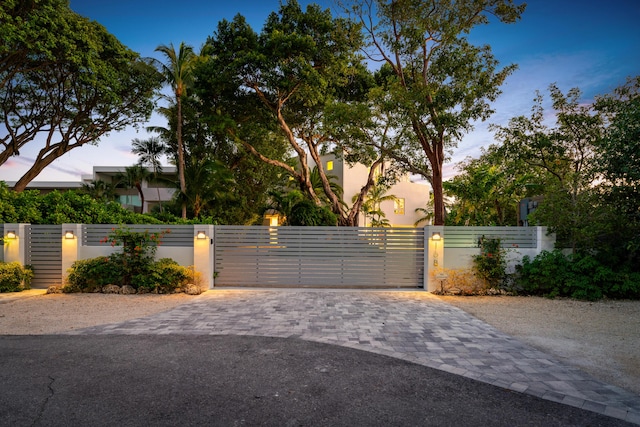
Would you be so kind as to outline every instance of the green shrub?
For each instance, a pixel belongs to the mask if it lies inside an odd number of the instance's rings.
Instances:
[[[485,282],[487,288],[499,288],[503,282],[506,274],[506,266],[505,251],[501,246],[501,240],[498,238],[487,238],[483,235],[478,243],[481,250],[481,253],[472,257],[474,271],[477,276]]]
[[[151,292],[170,293],[191,281],[195,283],[193,268],[181,266],[172,259],[164,258],[154,262],[155,253],[162,237],[166,233],[134,232],[125,227],[111,230],[113,231],[101,241],[115,246],[121,246],[122,250],[109,256],[76,261],[69,271],[64,289],[65,292],[91,292],[101,289],[104,285],[113,284],[119,286],[129,285],[136,289],[142,288]]]
[[[613,298],[640,299],[640,273],[627,270],[623,270],[618,272],[607,281],[610,285],[607,290],[606,295]]]
[[[116,258],[111,257],[100,257],[83,260],[79,260],[73,263],[70,269],[66,281],[66,286],[62,289],[66,292],[92,292],[100,290],[104,286],[110,284],[120,285],[122,280],[122,269]]]
[[[517,273],[516,281],[522,292],[527,294],[547,296],[551,297],[562,296],[585,300],[596,300],[604,297],[611,298],[640,298],[640,274],[624,270],[615,270],[601,263],[596,256],[589,254],[578,254],[566,256],[559,250],[551,252],[545,251],[541,253],[532,260],[528,257],[524,257],[521,265],[516,267]]]
[[[142,214],[137,214],[127,210],[116,202],[106,202],[93,199],[88,194],[81,194],[76,191],[53,191],[42,196],[38,190],[28,190],[18,193],[10,189],[5,182],[0,181],[0,222],[7,223],[51,224],[74,223],[97,224],[158,224],[163,222],[150,215]]]
[[[122,246],[122,251],[111,255],[110,258],[117,264],[120,269],[121,275],[121,285],[130,285],[137,288],[137,281],[143,279],[145,283],[153,279],[145,277],[151,274],[151,267],[153,263],[157,247],[161,242],[162,236],[170,231],[151,233],[147,230],[140,232],[135,232],[126,227],[113,228],[112,231],[108,236],[101,240],[102,243],[110,242],[111,246]]]
[[[192,268],[182,266],[173,260],[168,258],[163,258],[152,264],[150,277],[153,277],[153,283],[144,282],[146,287],[153,291],[161,293],[170,293],[181,287],[191,281],[193,281],[193,272]]]
[[[335,226],[337,223],[337,216],[327,208],[323,206],[318,206],[310,200],[302,200],[294,205],[291,211],[290,217],[288,219],[289,224],[295,226]]]
[[[31,280],[33,276],[33,272],[30,266],[23,266],[18,262],[11,262],[9,263],[0,263],[0,292],[17,292],[30,289]]]
[[[523,293],[537,295],[558,296],[566,280],[569,273],[569,261],[559,250],[554,251],[543,251],[532,260],[529,256],[524,256],[522,260],[522,264],[516,266],[516,285]]]
[[[172,259],[164,258],[143,266],[138,270],[134,270],[127,273],[131,275],[129,284],[124,282],[125,271],[119,254],[113,254],[108,257],[100,257],[76,261],[70,269],[63,292],[92,292],[99,291],[104,286],[110,284],[121,286],[128,284],[137,289],[143,288],[149,292],[170,293],[190,282],[195,282],[193,268],[181,266]]]

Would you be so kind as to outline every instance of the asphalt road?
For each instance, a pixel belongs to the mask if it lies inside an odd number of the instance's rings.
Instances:
[[[354,349],[294,339],[240,336],[165,335],[107,336],[55,336],[0,336],[0,425],[7,426],[403,426],[626,426],[624,421],[507,390],[405,361]]]

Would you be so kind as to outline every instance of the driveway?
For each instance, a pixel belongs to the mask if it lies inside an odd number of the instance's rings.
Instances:
[[[215,290],[166,312],[117,324],[102,325],[59,335],[0,337],[0,362],[3,386],[0,395],[0,423],[10,425],[370,425],[626,425],[623,420],[640,425],[640,397],[601,382],[530,347],[425,292],[383,292],[300,290]]]

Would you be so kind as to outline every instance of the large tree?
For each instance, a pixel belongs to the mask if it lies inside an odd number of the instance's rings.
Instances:
[[[378,147],[388,156],[396,160],[407,171],[424,176],[431,184],[434,196],[434,225],[444,225],[443,165],[448,150],[454,148],[463,135],[471,130],[473,122],[487,119],[492,112],[490,104],[500,93],[499,87],[515,67],[509,66],[500,70],[489,46],[473,46],[465,37],[473,28],[494,19],[506,23],[516,22],[524,10],[525,5],[514,5],[512,0],[343,0],[342,5],[362,24],[369,43],[367,51],[370,61],[382,63],[379,73],[380,88],[374,94],[374,98],[397,122],[393,139],[384,139],[385,145]]]
[[[610,94],[598,98],[594,106],[607,125],[604,135],[596,142],[597,152],[596,157],[603,179],[600,186],[604,204],[614,207],[615,215],[612,219],[611,233],[606,237],[613,257],[622,260],[625,264],[633,267],[636,271],[640,270],[640,76],[635,76]]]
[[[224,21],[219,23],[216,33],[209,38],[203,50],[207,57],[196,70],[196,85],[199,97],[210,112],[213,119],[238,145],[264,162],[282,169],[297,182],[302,192],[320,206],[323,200],[317,193],[312,181],[312,163],[314,163],[330,208],[338,216],[340,225],[356,225],[359,204],[345,213],[340,195],[335,193],[321,160],[321,154],[336,148],[337,121],[347,125],[354,117],[343,112],[348,109],[355,111],[365,99],[368,73],[358,53],[361,43],[360,29],[345,19],[333,18],[329,10],[322,10],[316,5],[309,5],[304,12],[295,0],[281,4],[280,11],[269,16],[260,35],[255,33],[241,15],[236,16],[232,22]],[[297,161],[297,165],[271,156],[263,149],[265,140],[276,144],[285,143]],[[361,203],[369,187],[374,184],[372,175],[364,185],[358,203]],[[331,108],[336,114],[326,114]],[[369,164],[380,160],[376,157]]]
[[[482,155],[476,159],[469,158],[458,164],[458,173],[451,179],[443,183],[444,189],[448,196],[453,197],[446,220],[446,225],[497,226],[518,225],[518,210],[520,200],[526,197],[539,195],[542,190],[543,182],[537,169],[528,165],[519,159],[505,156],[500,147],[496,145],[492,145],[482,150]]]
[[[544,186],[544,201],[534,214],[534,219],[549,227],[558,234],[558,240],[570,246],[574,251],[596,247],[598,236],[605,231],[606,223],[603,216],[607,215],[607,209],[598,203],[599,195],[595,184],[602,176],[597,163],[596,144],[601,140],[605,125],[602,116],[596,113],[593,105],[581,103],[581,91],[575,87],[565,94],[555,85],[550,85],[550,92],[556,123],[548,123],[548,113],[544,111],[542,94],[537,96],[530,117],[522,116],[512,118],[507,126],[496,127],[496,137],[503,142],[500,150],[503,160],[522,162],[541,172]]]
[[[249,153],[230,138],[223,128],[209,122],[203,109],[201,99],[192,91],[182,99],[182,132],[185,166],[186,196],[179,196],[176,214],[180,215],[182,201],[187,202],[187,216],[193,214],[194,210],[189,201],[190,194],[200,191],[201,185],[197,183],[198,188],[190,189],[191,182],[201,182],[190,178],[202,175],[196,170],[190,172],[190,168],[200,169],[205,162],[216,164],[215,196],[210,197],[201,210],[201,216],[212,217],[220,224],[251,224],[258,220],[261,214],[261,208],[266,202],[269,192],[278,186],[284,179],[278,168],[263,162]],[[167,119],[167,127],[156,126],[147,128],[150,132],[155,132],[166,147],[170,162],[177,164],[177,151],[176,130],[177,122],[175,101],[157,111]],[[257,125],[253,130],[256,137],[250,137],[263,153],[268,153],[269,157],[282,159],[287,151],[283,145],[274,141],[273,135]],[[221,164],[225,166],[230,176],[226,173],[219,173]]]
[[[176,109],[176,131],[177,153],[177,165],[180,190],[183,194],[186,193],[185,168],[185,160],[184,145],[182,131],[183,122],[182,107],[183,98],[187,95],[187,89],[191,81],[192,69],[197,58],[191,46],[185,45],[183,41],[176,52],[176,50],[173,44],[157,46],[156,50],[164,55],[166,63],[160,63],[160,68],[167,82],[170,86],[173,92]],[[182,204],[182,218],[186,218],[186,204]]]
[[[25,145],[40,147],[32,166],[17,182],[14,189],[20,192],[47,166],[70,150],[88,143],[96,144],[101,136],[147,120],[152,110],[154,90],[159,86],[160,77],[156,71],[123,45],[102,26],[71,11],[66,0],[45,0],[23,1],[7,0],[0,3],[0,132],[0,166],[12,156],[18,156]]]

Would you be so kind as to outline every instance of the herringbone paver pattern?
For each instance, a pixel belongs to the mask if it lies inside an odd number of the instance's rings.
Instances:
[[[551,356],[533,348],[425,292],[418,291],[253,290],[213,290],[170,311],[118,324],[106,325],[70,332],[70,334],[159,334],[250,335],[298,338],[365,350],[402,359],[520,392],[640,424],[640,397],[615,386],[606,384],[575,368],[562,364]]]

